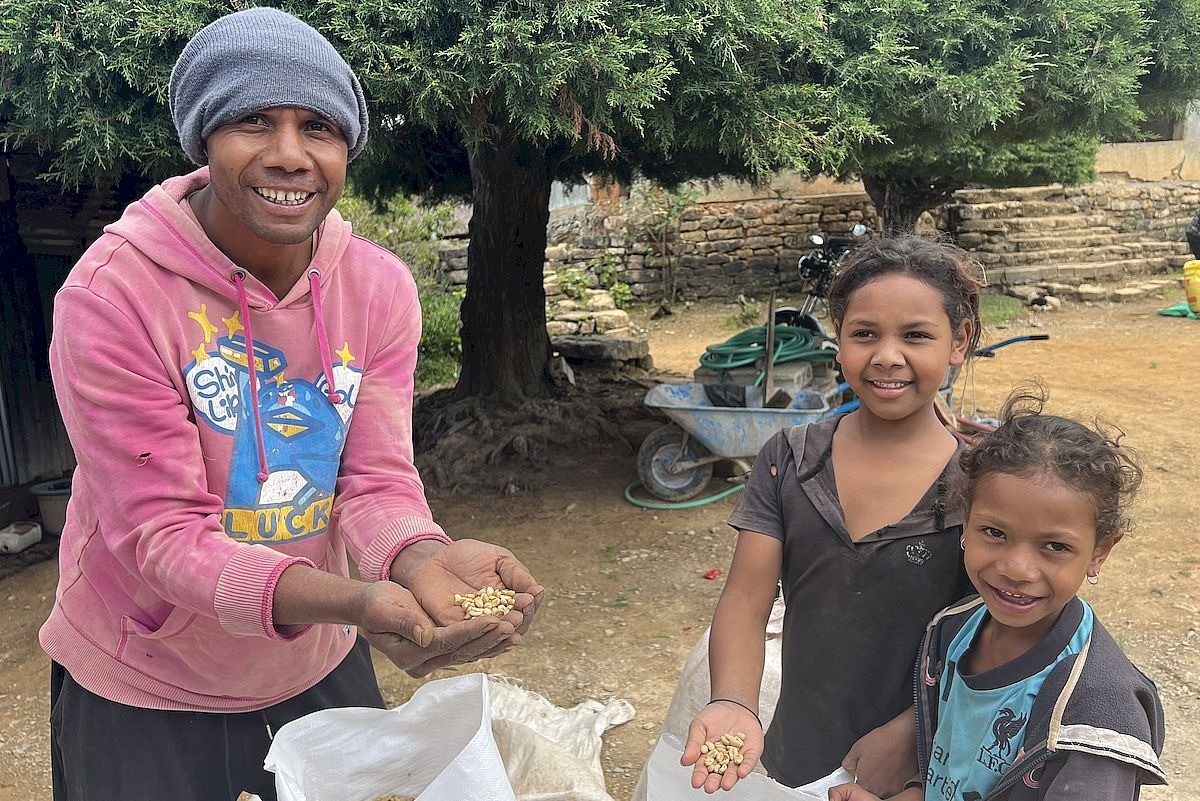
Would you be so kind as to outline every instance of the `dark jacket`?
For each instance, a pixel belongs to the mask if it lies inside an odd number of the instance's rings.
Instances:
[[[1033,704],[1021,752],[997,786],[983,801],[1041,801],[1048,798],[1104,799],[1112,796],[1114,774],[1136,775],[1131,797],[1136,798],[1139,784],[1166,784],[1166,779],[1159,761],[1164,739],[1163,712],[1155,685],[1132,664],[1097,619],[1088,642],[1079,654],[1062,659],[1048,674]],[[919,657],[915,679],[920,777],[926,776],[937,722],[940,678],[950,643],[983,601],[976,595],[940,612],[929,624]],[[1051,792],[1057,778],[1071,778],[1069,793]]]

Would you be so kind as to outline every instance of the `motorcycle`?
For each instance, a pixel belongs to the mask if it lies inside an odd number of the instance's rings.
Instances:
[[[802,327],[822,336],[828,336],[824,326],[817,315],[818,304],[826,299],[841,260],[845,254],[856,246],[859,240],[869,232],[863,223],[857,223],[851,228],[849,237],[827,239],[819,233],[809,235],[809,241],[815,247],[798,261],[799,274],[806,284],[807,295],[801,307],[787,306],[776,308],[773,319],[775,324]]]

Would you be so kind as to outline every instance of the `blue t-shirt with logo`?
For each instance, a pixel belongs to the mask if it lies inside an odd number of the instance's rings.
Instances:
[[[1090,637],[1093,623],[1092,609],[1078,597],[1066,606],[1052,630],[1042,642],[1013,661],[979,674],[967,674],[962,666],[988,615],[986,606],[981,605],[951,642],[939,684],[938,720],[925,783],[925,800],[976,801],[987,796],[1022,753],[1026,725],[1036,697],[1046,676],[1061,659],[1079,653]]]

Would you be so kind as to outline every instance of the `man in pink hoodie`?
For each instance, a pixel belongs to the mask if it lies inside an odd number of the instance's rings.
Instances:
[[[367,642],[414,676],[509,650],[519,643],[544,590],[508,550],[473,540],[451,541],[432,519],[412,457],[411,408],[421,312],[412,275],[394,255],[354,235],[335,209],[349,162],[365,145],[369,118],[359,81],[327,40],[295,17],[258,7],[224,17],[201,30],[183,50],[171,75],[170,108],[185,151],[202,168],[155,187],[125,212],[82,257],[56,298],[51,361],[56,392],[78,462],[62,542],[56,603],[39,637],[52,662],[51,726],[55,801],[209,801],[236,798],[243,789],[273,800],[273,778],[261,768],[273,731],[298,716],[332,706],[382,706]],[[506,616],[465,620],[452,596],[492,585],[516,590],[515,609]],[[351,578],[347,556],[353,556],[361,579]]]

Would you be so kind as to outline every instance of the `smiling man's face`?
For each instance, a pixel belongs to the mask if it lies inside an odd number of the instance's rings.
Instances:
[[[345,137],[335,124],[318,113],[303,108],[283,106],[251,113],[215,129],[205,141],[210,171],[210,188],[217,201],[213,206],[214,221],[225,233],[255,237],[259,244],[294,245],[307,241],[339,199],[345,184],[348,148]]]

